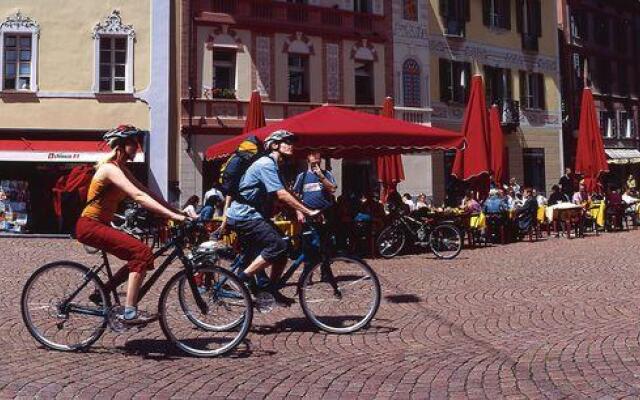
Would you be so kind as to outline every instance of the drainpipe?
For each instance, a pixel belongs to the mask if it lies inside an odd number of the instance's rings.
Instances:
[[[194,77],[193,54],[194,25],[194,18],[195,14],[193,10],[193,6],[191,1],[185,1],[189,8],[188,13],[189,13],[188,51],[188,93],[189,101],[188,110],[189,118],[187,136],[187,145],[186,152],[190,153],[192,149],[192,135],[193,121],[195,97],[194,96]]]

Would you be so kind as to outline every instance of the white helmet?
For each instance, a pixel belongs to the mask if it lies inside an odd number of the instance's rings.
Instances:
[[[284,130],[278,130],[271,133],[264,141],[264,146],[265,150],[269,150],[272,143],[282,142],[286,140],[295,141],[295,135],[291,132]]]

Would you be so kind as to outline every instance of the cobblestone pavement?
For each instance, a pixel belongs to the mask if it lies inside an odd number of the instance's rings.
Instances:
[[[376,260],[371,263],[380,275],[385,299],[369,330],[349,336],[328,335],[314,330],[297,306],[265,315],[257,314],[247,341],[231,356],[215,359],[192,359],[172,350],[156,324],[136,333],[116,334],[108,331],[87,353],[62,353],[39,348],[23,327],[18,304],[21,288],[30,273],[40,264],[63,258],[89,263],[96,257],[83,254],[81,247],[70,240],[0,239],[0,316],[0,398],[151,398],[365,398],[640,398],[640,289],[640,230],[571,240],[557,239],[464,251],[455,261],[438,261],[429,256],[407,256],[390,261]],[[156,293],[145,306],[155,308]]]

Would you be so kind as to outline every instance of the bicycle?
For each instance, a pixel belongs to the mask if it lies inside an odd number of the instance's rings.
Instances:
[[[247,335],[253,316],[253,304],[249,293],[243,284],[229,271],[210,263],[205,258],[193,256],[185,251],[192,238],[203,230],[202,226],[193,220],[174,228],[172,238],[161,248],[154,253],[154,260],[172,249],[158,268],[147,280],[140,290],[139,301],[143,298],[169,266],[178,258],[184,267],[169,279],[161,292],[158,302],[159,322],[164,335],[185,353],[200,357],[210,357],[222,355],[236,348]],[[115,331],[122,331],[123,327],[115,317],[121,306],[120,299],[116,289],[108,293],[99,274],[103,269],[109,279],[113,276],[106,252],[101,252],[102,262],[90,268],[74,261],[59,261],[47,264],[37,269],[26,282],[21,295],[21,310],[23,321],[32,336],[40,343],[50,349],[62,351],[78,351],[87,349],[101,337],[108,325]],[[207,273],[209,285],[197,285],[195,277],[199,273]],[[211,290],[215,282],[224,282],[225,296],[219,296],[219,290]]]
[[[280,290],[286,286],[300,266],[304,264],[304,268],[298,279],[296,289],[300,305],[306,318],[319,328],[330,333],[345,334],[357,331],[368,325],[377,313],[381,299],[381,289],[379,279],[371,267],[361,259],[351,256],[337,253],[334,249],[333,240],[326,228],[320,223],[310,222],[301,236],[302,250],[298,256],[290,255],[293,262],[276,284],[276,289]],[[204,245],[196,251],[204,257],[209,257],[216,265],[222,259],[229,259],[229,248],[216,248],[203,249]],[[230,270],[236,274],[246,267],[242,249],[230,266]],[[290,250],[294,249],[292,238],[286,237]],[[270,311],[269,306],[263,307],[261,311]]]
[[[406,246],[410,243],[414,246],[428,248],[437,258],[444,259],[452,259],[458,256],[461,251],[463,243],[462,233],[453,223],[446,221],[436,221],[432,218],[425,221],[408,215],[398,214],[391,224],[381,232],[376,242],[377,248],[379,253],[383,258],[388,259],[392,258],[401,253]]]

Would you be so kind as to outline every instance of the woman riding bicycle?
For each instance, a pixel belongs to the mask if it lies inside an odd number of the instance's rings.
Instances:
[[[151,322],[155,317],[137,311],[138,294],[147,270],[153,269],[153,254],[150,248],[140,241],[129,235],[110,226],[113,216],[119,205],[125,198],[129,197],[146,209],[163,217],[181,222],[187,217],[154,194],[137,180],[127,168],[126,163],[133,160],[141,144],[142,132],[131,125],[122,125],[106,133],[103,138],[112,149],[111,153],[96,165],[96,172],[92,179],[87,196],[87,203],[76,225],[76,236],[78,241],[86,245],[102,250],[127,262],[106,285],[107,290],[112,290],[128,278],[127,296],[123,313],[117,317],[125,324],[141,324]]]

